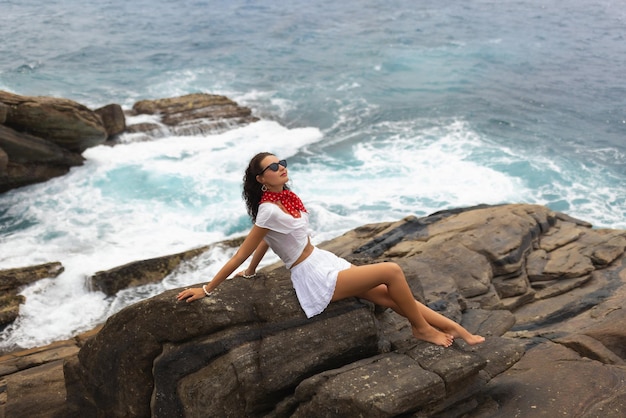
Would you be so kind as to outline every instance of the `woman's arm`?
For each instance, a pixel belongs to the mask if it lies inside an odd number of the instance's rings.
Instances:
[[[256,272],[256,269],[266,253],[269,247],[269,246],[265,240],[262,240],[259,244],[254,252],[252,259],[248,267],[244,270],[238,273],[237,272],[237,276],[242,276],[246,278],[250,278],[254,276]]]
[[[178,300],[185,300],[189,302],[200,299],[206,295],[204,289],[210,293],[224,281],[259,247],[268,231],[267,229],[254,225],[246,238],[233,257],[223,266],[209,283],[202,288],[192,288],[186,289],[180,292],[177,297]]]

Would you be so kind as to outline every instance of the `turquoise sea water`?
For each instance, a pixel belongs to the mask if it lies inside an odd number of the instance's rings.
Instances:
[[[240,195],[240,181],[246,163],[255,152],[269,150],[289,159],[292,186],[310,209],[315,242],[325,241],[359,225],[482,203],[538,203],[594,223],[595,227],[626,228],[626,78],[626,10],[620,2],[595,0],[557,1],[344,1],[217,1],[26,0],[0,1],[0,88],[19,94],[67,97],[93,108],[116,102],[129,109],[135,101],[200,92],[224,94],[249,107],[263,121],[222,135],[167,137],[151,142],[136,142],[128,135],[121,146],[92,148],[84,153],[88,161],[67,176],[0,195],[0,269],[60,260],[66,271],[56,279],[44,280],[22,290],[27,299],[17,322],[0,333],[0,351],[43,344],[87,329],[128,304],[170,288],[208,280],[229,254],[216,249],[159,284],[126,291],[113,299],[87,289],[86,280],[92,273],[136,260],[169,254],[243,234],[250,227]]]

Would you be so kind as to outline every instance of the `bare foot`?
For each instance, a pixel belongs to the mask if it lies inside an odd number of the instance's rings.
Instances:
[[[476,345],[484,342],[485,338],[482,336],[476,334],[472,334],[468,332],[464,327],[458,326],[458,328],[452,329],[444,329],[443,331],[448,333],[453,336],[463,339],[468,345]]]
[[[452,335],[442,332],[431,326],[420,329],[415,328],[417,327],[412,327],[413,335],[417,338],[440,346],[447,347],[451,346],[453,342],[454,338]]]
[[[485,337],[479,335],[473,334],[469,334],[469,335],[465,337],[460,337],[469,345],[476,345],[484,342],[485,341]]]

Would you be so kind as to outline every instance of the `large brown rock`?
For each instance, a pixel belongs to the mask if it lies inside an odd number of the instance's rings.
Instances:
[[[476,416],[483,417],[501,417],[568,416],[622,418],[626,409],[626,368],[611,366],[583,356],[563,345],[547,341],[527,351],[524,357],[509,370],[489,382],[486,394],[491,402],[485,402],[483,407]]]
[[[124,112],[119,104],[109,104],[94,111],[101,119],[104,127],[107,133],[108,139],[124,132],[126,128],[126,124]]]
[[[67,173],[71,167],[82,165],[84,159],[80,154],[69,151],[52,142],[24,133],[16,131],[6,126],[0,125],[0,193],[11,189],[45,181]]]
[[[1,148],[0,149],[0,177],[6,175],[9,159],[8,161],[8,156],[6,152]]]
[[[19,306],[25,302],[24,296],[18,295],[14,292],[8,292],[0,295],[0,329],[2,329],[7,325],[13,322],[18,317],[19,313]]]
[[[31,163],[17,164],[9,161],[6,166],[6,170],[4,174],[0,173],[0,193],[21,187],[46,181],[50,179],[64,175],[68,173],[70,168],[67,166],[62,166],[54,164],[40,163]]]
[[[192,259],[212,248],[217,247],[224,248],[231,247],[237,247],[244,241],[237,237],[236,239],[226,240],[218,243],[189,250],[174,254],[136,261],[104,271],[97,272],[89,278],[88,282],[92,290],[100,290],[108,296],[114,295],[120,290],[147,284],[160,282],[164,279],[184,262]]]
[[[352,380],[355,373],[375,376],[369,383],[373,394],[383,390],[405,400],[398,404],[377,404],[379,396],[358,398],[346,385],[345,406],[333,410],[339,414],[378,410],[377,416],[394,416],[416,410],[438,410],[451,399],[462,399],[479,391],[491,377],[488,373],[478,374],[491,362],[508,367],[524,352],[521,344],[513,344],[515,348],[506,352],[505,359],[495,345],[485,347],[479,356],[460,348],[448,350],[415,341],[405,320],[391,332],[385,332],[386,324],[400,323],[395,313],[372,311],[371,306],[352,299],[333,304],[321,315],[308,320],[300,310],[286,269],[275,265],[259,280],[228,280],[212,296],[194,304],[175,301],[175,291],[168,292],[124,310],[110,319],[95,339],[85,345],[76,361],[66,363],[67,390],[72,413],[99,416],[260,416],[271,413],[281,416],[307,416],[337,394],[333,387]],[[393,236],[394,244],[409,236],[413,224],[411,219],[372,228],[359,239],[342,246],[356,264],[376,260],[357,250],[370,242],[383,242],[380,237]],[[486,312],[476,317],[481,319],[467,325],[471,329],[495,336],[506,331],[514,321],[489,319],[511,316],[507,311]],[[308,376],[344,366],[346,371],[335,377],[328,391],[302,392],[299,388]],[[409,282],[419,295],[421,264],[410,264],[410,257],[402,260]],[[464,309],[458,299],[446,298],[451,314],[462,321]],[[479,281],[487,282],[490,276],[479,269],[475,273]],[[109,371],[97,366],[104,363],[121,365]],[[414,372],[402,374],[403,378],[391,378],[407,367]],[[174,310],[178,319],[174,323],[165,319]],[[354,363],[377,355],[377,362]],[[453,279],[445,291],[456,291],[456,283]],[[415,386],[417,376],[422,376],[424,383]],[[488,292],[487,285],[481,290],[470,293]],[[424,350],[430,354],[425,357],[418,354]],[[433,302],[441,300],[441,293]],[[133,363],[133,368],[122,365]]]
[[[65,166],[69,167],[82,165],[84,158],[59,146],[52,142],[24,133],[18,132],[5,126],[0,125],[0,148],[4,150],[12,163],[44,163],[52,165]]]
[[[128,132],[145,132],[155,136],[164,131],[171,134],[182,135],[189,135],[219,132],[258,121],[257,117],[252,116],[251,110],[238,104],[225,96],[202,93],[196,93],[178,97],[152,100],[142,100],[133,105],[133,114],[141,114],[158,115],[162,126],[153,124],[140,124],[128,126]]]
[[[469,347],[462,341],[447,349],[414,340],[407,321],[395,313],[354,298],[331,304],[324,313],[308,320],[301,311],[286,271],[280,263],[265,268],[254,281],[241,278],[226,281],[210,297],[194,303],[176,302],[174,289],[126,308],[109,318],[98,334],[85,342],[77,356],[65,356],[64,374],[67,402],[64,416],[123,417],[332,417],[355,416],[390,417],[610,416],[623,416],[625,401],[626,330],[623,306],[626,299],[625,231],[594,229],[589,224],[536,205],[503,205],[446,211],[423,218],[409,217],[400,221],[366,225],[321,245],[359,264],[387,260],[399,262],[416,297],[471,330],[487,337],[485,344]],[[35,402],[37,398],[24,393],[14,399]],[[10,389],[7,405],[13,401]],[[29,391],[24,383],[19,390]]]
[[[18,268],[0,270],[0,291],[5,292],[15,291],[15,290],[24,285],[32,283],[43,278],[57,277],[64,269],[60,262],[51,262],[33,266]]]
[[[5,123],[7,114],[9,109],[7,105],[3,103],[0,103],[0,124],[4,124]]]
[[[53,418],[63,418],[65,411],[65,405],[60,401],[65,391],[63,370],[61,366],[64,360],[60,359],[24,371],[10,376],[7,380],[7,398],[11,399],[6,408],[6,417]],[[28,390],[37,385],[41,390],[36,391]]]
[[[100,116],[78,103],[65,99],[46,97],[31,97],[0,91],[0,193],[16,188],[46,181],[52,178],[66,174],[71,167],[81,165],[84,160],[80,154],[87,148],[104,142],[107,135]]]
[[[107,133],[99,116],[87,107],[68,99],[48,97],[38,97],[22,96],[0,90],[0,101],[9,107],[4,124],[18,131],[26,131],[33,135],[52,142],[68,150],[80,153],[90,147],[101,144],[107,139]]]

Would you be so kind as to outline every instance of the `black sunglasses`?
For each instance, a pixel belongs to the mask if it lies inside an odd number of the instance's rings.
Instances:
[[[287,166],[287,161],[283,159],[276,163],[277,162],[273,163],[270,164],[259,173],[258,175],[262,175],[265,171],[269,169],[274,172],[277,172],[279,169],[279,165],[280,165],[286,168]]]

